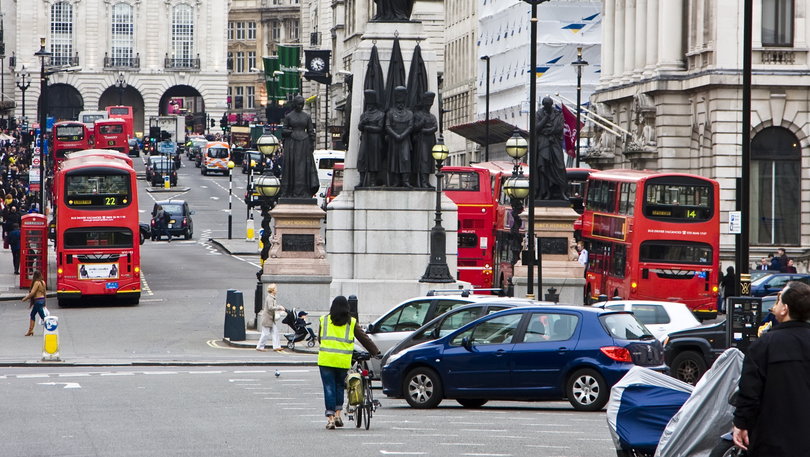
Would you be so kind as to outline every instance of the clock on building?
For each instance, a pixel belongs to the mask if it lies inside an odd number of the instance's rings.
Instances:
[[[310,70],[311,70],[315,72],[321,72],[323,71],[325,67],[325,63],[323,59],[319,57],[314,57],[310,62]]]

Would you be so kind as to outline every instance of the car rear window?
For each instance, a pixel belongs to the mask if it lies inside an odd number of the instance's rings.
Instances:
[[[670,320],[669,316],[662,306],[650,304],[632,304],[632,310],[637,319],[646,325],[651,324],[669,324]]]
[[[604,329],[613,337],[619,339],[628,340],[649,339],[654,337],[648,329],[631,314],[627,313],[616,313],[614,314],[608,314],[600,315],[599,319]]]

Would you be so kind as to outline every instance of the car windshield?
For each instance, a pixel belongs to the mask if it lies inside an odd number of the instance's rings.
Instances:
[[[650,339],[655,337],[652,334],[642,323],[638,321],[634,315],[627,313],[617,313],[615,314],[606,314],[599,316],[600,321],[607,332],[613,337],[618,339],[629,340]]]

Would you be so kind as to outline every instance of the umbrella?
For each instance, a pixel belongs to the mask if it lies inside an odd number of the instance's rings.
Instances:
[[[409,72],[407,84],[408,96],[407,106],[412,110],[419,104],[419,101],[423,94],[428,91],[428,83],[427,72],[424,61],[421,55],[421,48],[418,42],[414,49]]]
[[[393,100],[394,89],[399,86],[405,86],[406,82],[404,64],[398,37],[395,37],[393,44],[391,59],[389,65],[386,81],[385,91],[384,108],[386,110],[390,107]]]
[[[385,106],[385,87],[381,65],[380,63],[378,50],[376,44],[371,48],[371,54],[366,71],[364,85],[364,90],[373,90],[377,92],[378,104],[382,110]]]

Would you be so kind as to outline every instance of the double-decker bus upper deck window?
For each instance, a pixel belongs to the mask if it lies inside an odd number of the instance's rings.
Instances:
[[[80,125],[67,125],[63,126],[56,126],[56,139],[63,141],[81,141],[84,137],[84,126]]]
[[[480,189],[479,178],[478,173],[472,172],[452,171],[444,172],[444,179],[442,185],[442,190],[447,191],[479,191]]]
[[[658,182],[652,179],[647,182],[645,190],[644,209],[644,215],[650,219],[667,220],[675,220],[679,222],[704,221],[711,219],[713,215],[713,208],[712,187],[709,183],[689,178],[689,182]]]
[[[84,208],[102,208],[123,207],[129,205],[131,201],[130,188],[130,176],[125,170],[114,174],[113,170],[103,169],[96,171],[90,170],[83,170],[77,174],[68,173],[65,180],[65,202],[69,207]]]
[[[99,132],[102,134],[117,134],[124,133],[124,129],[123,125],[101,125],[99,128]]]
[[[109,112],[111,116],[112,115],[127,115],[131,114],[129,108],[123,107],[121,108],[110,108]]]
[[[669,241],[646,241],[641,244],[639,255],[642,262],[672,263],[681,264],[711,265],[712,259],[712,248],[709,244],[693,242]]]
[[[619,214],[634,215],[636,183],[620,183],[619,210]]]
[[[589,182],[587,192],[587,200],[586,205],[587,209],[594,211],[608,212],[611,213],[616,212],[616,202],[617,182],[594,180]]]
[[[122,248],[133,248],[133,235],[131,230],[127,228],[101,227],[96,228],[74,228],[65,230],[64,235],[64,247],[72,249]]]

